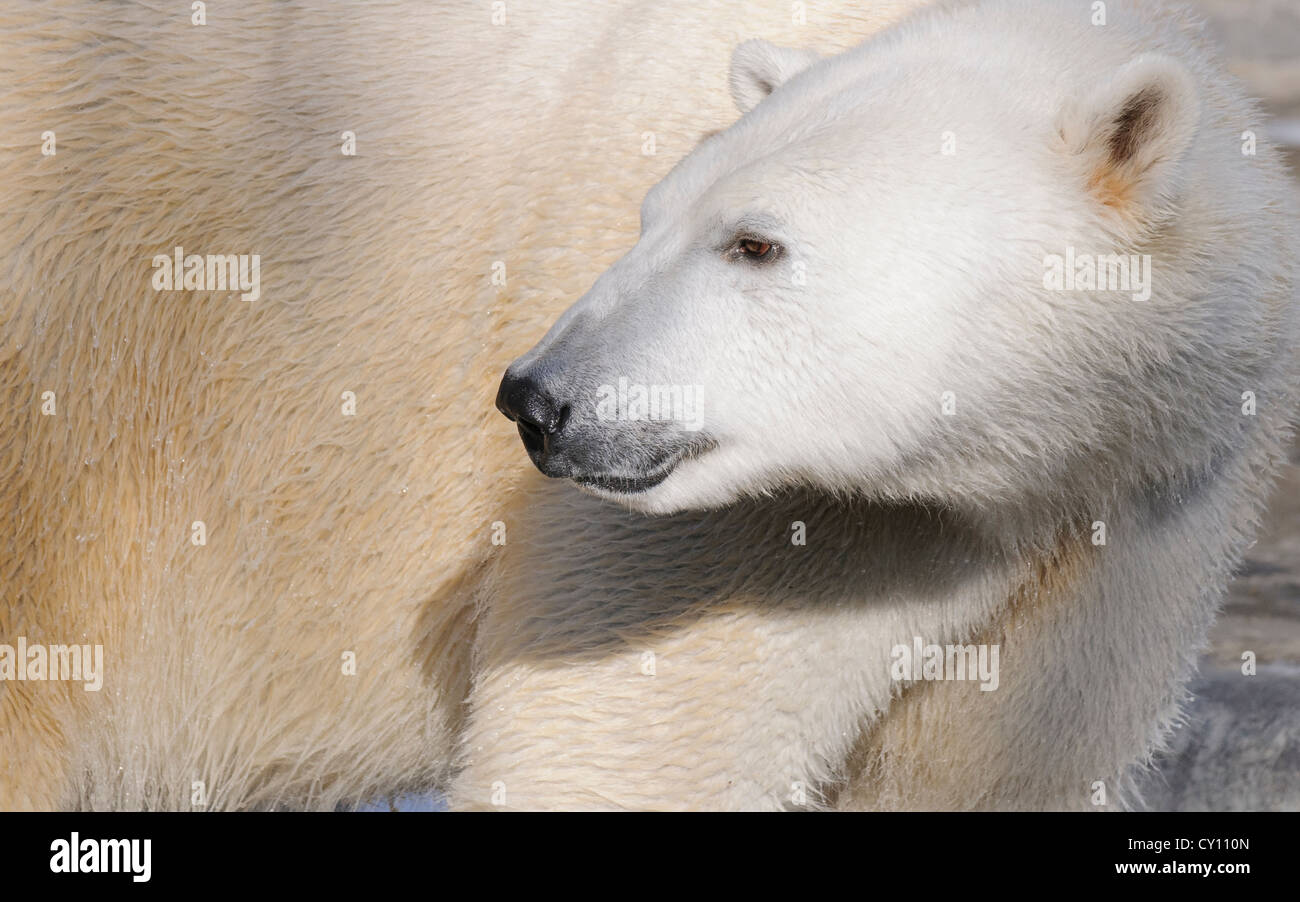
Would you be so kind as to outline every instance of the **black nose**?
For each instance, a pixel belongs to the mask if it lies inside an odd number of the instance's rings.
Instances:
[[[516,376],[507,371],[501,383],[496,400],[496,407],[507,417],[517,423],[518,430],[528,452],[540,466],[540,458],[550,452],[553,440],[563,428],[568,414],[568,407],[557,402],[549,395],[531,378]]]

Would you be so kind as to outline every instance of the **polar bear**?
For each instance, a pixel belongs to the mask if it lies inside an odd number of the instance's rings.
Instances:
[[[735,49],[730,85],[743,118],[698,145],[643,199],[639,240],[503,376],[495,404],[515,424],[529,459],[547,478],[515,522],[501,581],[479,624],[476,670],[452,806],[540,808],[1080,808],[1137,806],[1134,775],[1168,736],[1229,575],[1249,539],[1289,432],[1297,397],[1300,249],[1283,173],[1272,149],[1247,150],[1259,113],[1214,61],[1193,20],[1155,6],[987,0],[928,8],[832,59],[752,41]],[[952,646],[1001,652],[985,682],[899,666],[911,652]]]
[[[0,158],[0,415],[0,520],[0,645],[102,645],[104,686],[94,693],[73,682],[0,680],[0,808],[330,808],[445,783],[462,722],[479,619],[503,560],[496,523],[510,546],[530,467],[488,403],[504,366],[636,239],[635,203],[701,136],[735,121],[726,75],[729,50],[752,36],[835,52],[896,19],[919,0],[755,5],[735,0],[437,2],[380,0],[336,11],[298,2],[152,6],[72,3],[0,10],[0,68],[7,74],[0,128],[13,144]],[[152,261],[181,247],[185,255],[259,255],[261,295],[154,288]]]

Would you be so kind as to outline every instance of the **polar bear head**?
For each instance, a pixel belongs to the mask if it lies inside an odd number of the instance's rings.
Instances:
[[[1185,407],[1199,390],[1186,362],[1188,302],[1189,237],[1179,228],[1201,108],[1197,79],[1177,58],[1083,35],[1061,37],[1063,48],[1030,36],[1022,43],[934,16],[829,59],[756,41],[741,44],[732,57],[731,89],[743,118],[704,140],[644,197],[639,241],[504,375],[496,405],[517,424],[530,458],[544,472],[646,513],[710,507],[796,485],[886,499],[1004,499],[1057,494],[1102,453],[1116,466],[1178,450],[1152,448],[1162,434],[1174,435],[1166,389]],[[1122,279],[1089,286],[1079,260],[1110,256],[1134,268]]]

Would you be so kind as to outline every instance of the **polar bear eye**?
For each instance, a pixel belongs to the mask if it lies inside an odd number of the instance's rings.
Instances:
[[[738,239],[734,247],[736,255],[745,259],[753,261],[764,261],[774,258],[779,250],[774,244],[759,238],[746,237]]]

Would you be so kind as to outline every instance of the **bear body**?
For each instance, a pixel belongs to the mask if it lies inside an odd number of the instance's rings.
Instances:
[[[819,3],[802,24],[783,8],[761,13],[734,1],[591,4],[512,1],[501,18],[490,4],[379,2],[332,12],[297,3],[244,3],[195,23],[190,8],[104,7],[79,0],[0,11],[0,67],[7,80],[0,121],[16,143],[1,159],[0,400],[5,422],[0,491],[7,533],[0,549],[0,643],[103,645],[103,688],[94,693],[70,682],[0,681],[0,808],[331,808],[446,782],[470,684],[476,608],[486,604],[500,554],[493,523],[514,543],[518,484],[530,467],[489,403],[500,369],[634,240],[636,202],[702,135],[734,120],[725,71],[732,46],[755,35],[834,51],[871,33],[915,3]],[[259,256],[261,293],[156,289],[154,259],[182,254]]]

